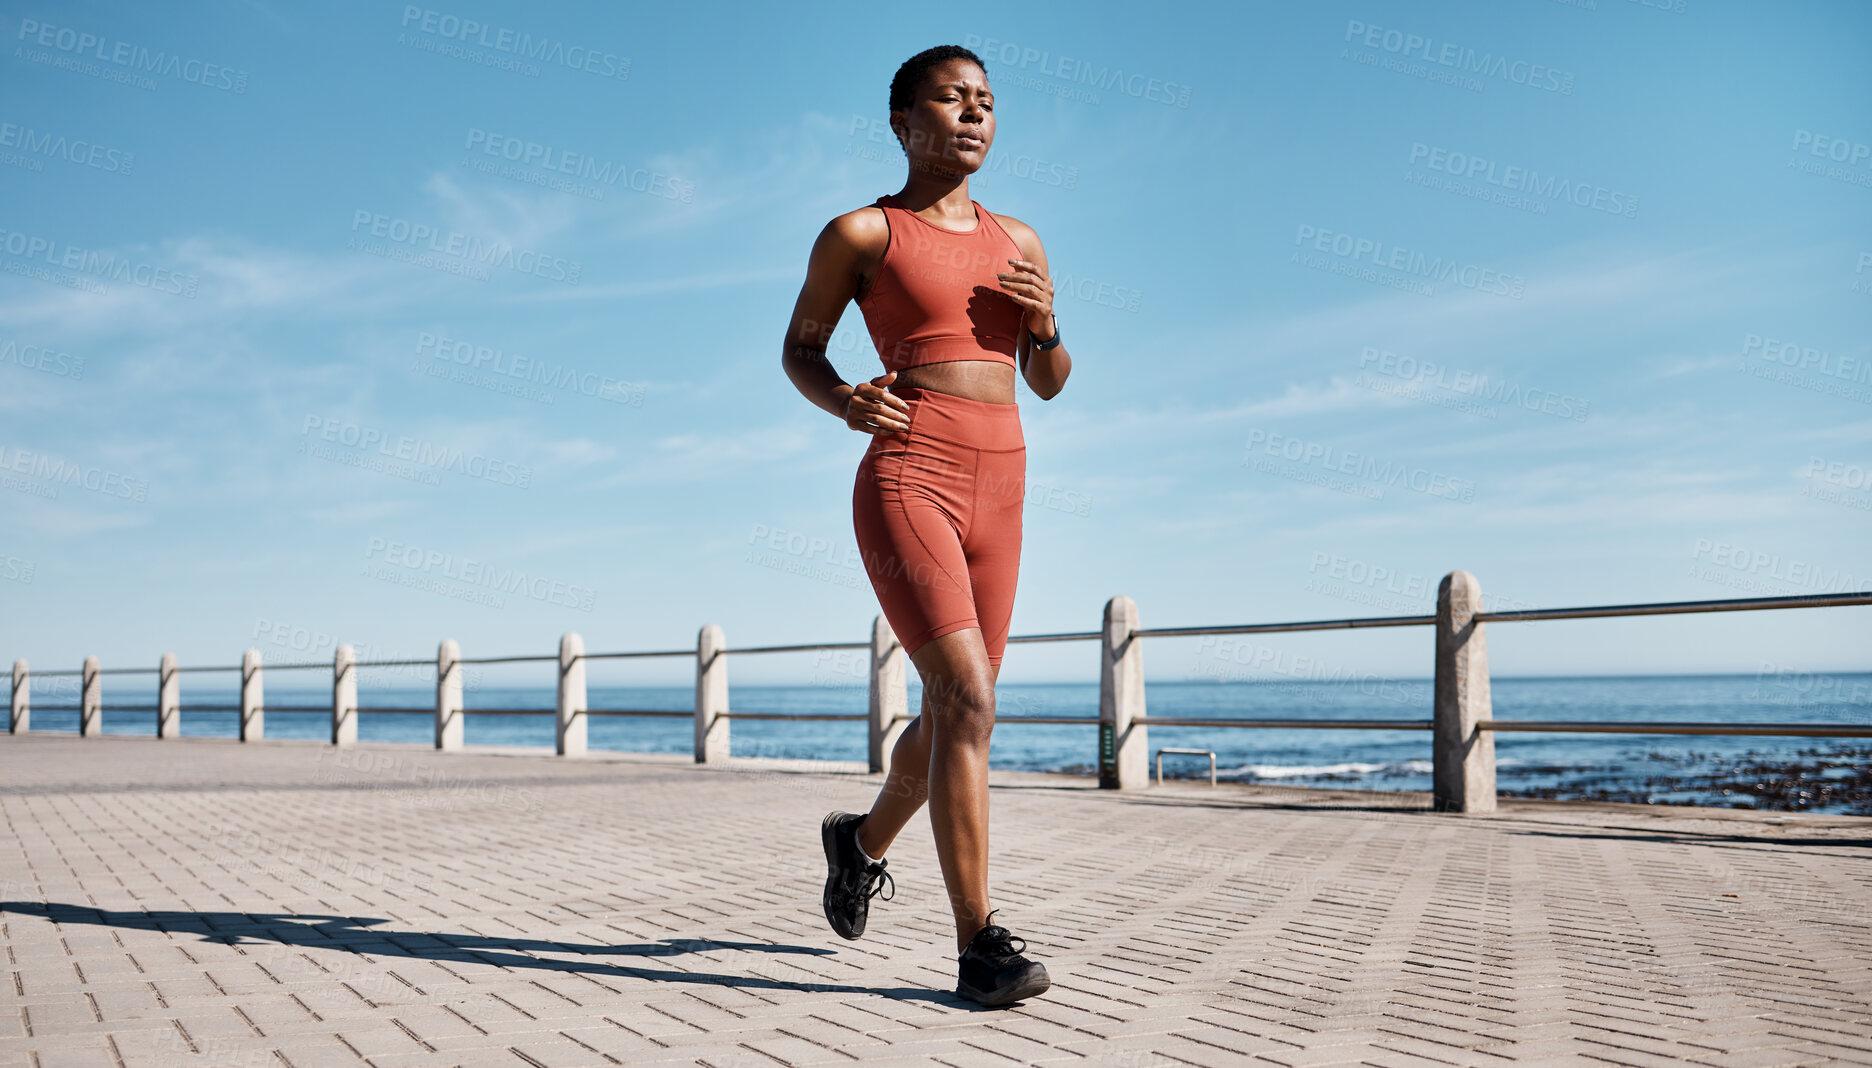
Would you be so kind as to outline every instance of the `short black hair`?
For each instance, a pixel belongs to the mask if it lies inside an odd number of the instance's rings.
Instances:
[[[973,51],[958,45],[939,45],[920,52],[906,60],[898,69],[892,80],[889,93],[889,112],[907,108],[912,105],[915,92],[930,69],[938,64],[954,59],[967,59],[986,73],[985,63]],[[903,139],[899,136],[900,147]]]

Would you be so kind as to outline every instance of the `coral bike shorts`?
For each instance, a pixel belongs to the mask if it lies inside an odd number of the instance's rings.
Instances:
[[[908,656],[936,637],[979,626],[990,664],[1000,665],[1008,637],[1020,562],[1027,457],[1017,404],[987,403],[917,386],[890,390],[908,403],[908,431],[873,436],[856,475],[852,504],[856,541],[882,611]]]

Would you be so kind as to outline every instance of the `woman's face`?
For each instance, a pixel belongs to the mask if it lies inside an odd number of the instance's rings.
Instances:
[[[994,139],[993,97],[982,68],[965,59],[958,58],[942,62],[927,71],[909,109],[893,113],[892,121],[902,138],[911,168],[945,175],[972,174],[981,167]]]

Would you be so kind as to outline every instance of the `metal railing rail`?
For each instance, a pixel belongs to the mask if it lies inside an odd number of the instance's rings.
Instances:
[[[1087,632],[1067,632],[1025,635],[1012,635],[1007,639],[1010,644],[1060,641],[1097,640],[1101,638],[1101,631],[1089,631]]]
[[[1474,613],[1477,622],[1505,622],[1820,607],[1839,607],[1872,604],[1872,591],[1797,596],[1669,602]],[[1176,627],[1138,628],[1129,633],[1143,637],[1180,637],[1435,625],[1436,615],[1422,615]],[[723,648],[728,655],[868,648],[867,642],[823,642]],[[580,653],[575,660],[594,660],[653,657],[684,657],[696,655],[693,649]],[[1103,636],[1097,631],[1010,635],[1009,643],[1097,640]],[[557,661],[561,658],[550,655],[509,655],[455,659],[458,664],[485,664]],[[352,661],[357,668],[436,667],[436,661],[423,659]],[[332,665],[326,662],[266,664],[266,670],[328,670]],[[239,672],[241,665],[177,666],[179,672]],[[155,674],[161,669],[154,667],[97,668],[96,674]],[[82,669],[33,670],[34,677],[80,677]]]
[[[190,704],[173,706],[151,705],[125,705],[107,703],[94,707],[100,712],[162,712],[166,708],[189,712],[253,712],[312,713],[327,714],[333,710],[330,705],[308,706],[286,706],[266,705],[245,709],[238,705],[212,705]],[[81,705],[34,705],[36,711],[67,712],[84,712],[86,707]],[[430,714],[431,710],[425,708],[411,710],[425,715]]]
[[[667,657],[689,657],[695,655],[695,650],[691,649],[683,650],[598,653],[585,653],[577,655],[576,660],[592,660]]]
[[[484,657],[480,658],[461,658],[456,662],[464,664],[487,664],[533,662],[558,662],[558,657],[550,655],[514,655],[510,656]]]
[[[1373,617],[1276,623],[1160,628],[1141,628],[1130,632],[1135,636],[1166,637],[1204,636],[1232,634],[1283,633],[1343,629],[1353,629],[1432,625],[1436,623],[1436,616],[1402,616],[1398,617]]]
[[[1872,604],[1872,591],[1843,592],[1845,593],[1637,604],[1474,613],[1476,622],[1503,622],[1614,617],[1822,607],[1839,607]]]
[[[1308,718],[1304,719],[1262,719],[1183,717],[1162,717],[1145,715],[1133,718],[1133,722],[1149,726],[1253,728],[1288,729],[1432,729],[1433,720]]]
[[[1099,726],[1101,785],[1131,787],[1149,782],[1142,760],[1148,727],[1433,731],[1437,773],[1436,807],[1483,811],[1493,807],[1493,735],[1508,732],[1815,737],[1872,737],[1872,724],[1675,721],[1642,722],[1496,719],[1489,708],[1484,623],[1495,623],[1872,605],[1872,590],[1825,594],[1486,611],[1474,576],[1457,570],[1443,578],[1435,614],[1175,627],[1140,627],[1130,598],[1111,598],[1101,630],[1012,635],[1008,643],[1101,641],[1100,714],[998,716],[997,724]],[[436,659],[354,659],[350,646],[340,646],[332,662],[292,662],[264,665],[270,671],[333,671],[334,691],[331,705],[267,705],[260,693],[260,651],[250,649],[239,665],[179,665],[167,654],[159,667],[102,667],[90,656],[82,669],[30,672],[24,660],[14,663],[12,731],[28,727],[32,677],[83,679],[82,698],[76,705],[40,705],[46,711],[79,713],[81,736],[100,734],[102,712],[157,713],[159,738],[177,737],[180,712],[238,712],[243,741],[261,738],[264,712],[332,714],[334,745],[355,743],[358,716],[434,714],[438,749],[461,746],[460,722],[468,716],[555,716],[560,754],[583,753],[585,722],[598,717],[694,718],[697,761],[726,759],[728,722],[869,722],[872,769],[885,769],[891,742],[908,721],[903,649],[880,615],[869,642],[807,642],[729,648],[716,625],[703,627],[694,649],[585,652],[579,635],[564,635],[558,655],[461,656],[453,641],[443,642]],[[1268,634],[1431,625],[1438,632],[1431,718],[1151,716],[1145,712],[1140,647],[1132,638]],[[871,710],[865,714],[740,710],[728,705],[725,665],[735,655],[870,649]],[[695,711],[587,707],[585,669],[587,661],[693,657],[697,666]],[[554,708],[468,708],[462,700],[460,666],[557,663],[560,697]],[[356,704],[356,669],[418,668],[436,672],[435,708]],[[240,704],[183,704],[175,685],[181,674],[240,672]],[[158,704],[105,704],[98,684],[103,676],[157,675]],[[1474,779],[1474,789],[1454,785]]]
[[[867,642],[826,642],[824,643],[812,643],[726,648],[720,651],[733,655],[739,654],[811,651],[841,649],[861,649],[869,647]]]
[[[1667,721],[1645,722],[1535,720],[1478,720],[1476,730],[1503,732],[1578,733],[1725,736],[1844,737],[1872,737],[1872,725],[1808,723],[1723,723],[1696,721]]]

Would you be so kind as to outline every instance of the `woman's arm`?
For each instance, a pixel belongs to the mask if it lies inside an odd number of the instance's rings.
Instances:
[[[889,240],[882,215],[871,221],[862,210],[837,217],[822,230],[811,251],[805,279],[795,305],[783,345],[782,367],[798,390],[814,404],[855,428],[879,434],[907,429],[908,421],[894,418],[892,411],[908,412],[906,402],[882,389],[895,375],[854,386],[844,382],[826,356],[826,349],[847,304],[855,298],[867,244]]]
[[[1012,217],[997,215],[1004,228],[1025,254],[1025,259],[1010,262],[1008,270],[1001,273],[1004,289],[1028,310],[1021,336],[1017,343],[1017,359],[1023,375],[1034,392],[1044,401],[1060,393],[1071,371],[1071,360],[1065,342],[1042,352],[1033,347],[1034,339],[1044,341],[1053,337],[1057,326],[1053,306],[1053,290],[1044,249],[1037,233],[1025,224]]]

